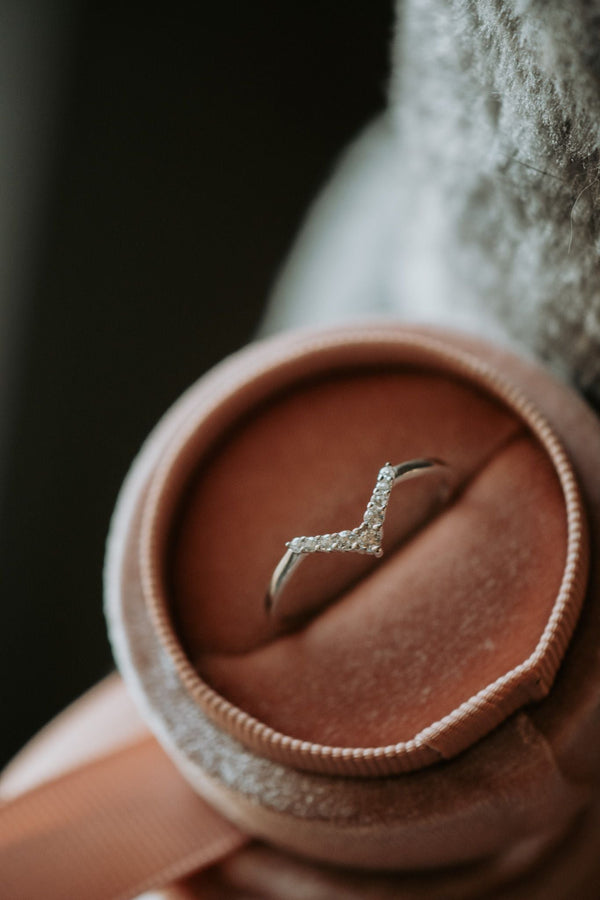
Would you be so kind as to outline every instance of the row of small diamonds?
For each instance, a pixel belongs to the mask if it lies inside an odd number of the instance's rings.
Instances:
[[[381,551],[382,528],[387,505],[395,477],[394,469],[387,463],[378,474],[377,481],[363,518],[363,523],[355,529],[342,531],[338,533],[319,535],[310,537],[304,536],[296,537],[285,545],[295,553],[303,553],[341,551],[350,551],[368,553],[379,555]]]
[[[378,473],[377,481],[363,518],[364,522],[373,527],[382,526],[387,506],[394,481],[395,474],[393,469],[390,465],[386,464]]]
[[[347,530],[337,533],[327,534],[310,537],[301,536],[295,538],[285,545],[295,553],[309,553],[319,551],[323,552],[340,551],[350,551],[370,553],[375,553],[379,550],[381,542],[381,528],[372,528],[362,525],[352,531]]]

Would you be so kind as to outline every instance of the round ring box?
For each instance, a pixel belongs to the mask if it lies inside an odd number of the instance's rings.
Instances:
[[[147,440],[124,486],[111,529],[106,570],[108,626],[119,668],[153,731],[194,788],[247,833],[314,859],[352,866],[409,870],[496,861],[504,873],[526,869],[565,837],[594,795],[600,772],[600,640],[600,612],[594,573],[588,580],[588,549],[598,541],[600,430],[595,417],[578,397],[539,368],[481,342],[445,333],[378,324],[290,334],[254,345],[221,364],[182,397]],[[380,465],[425,456],[443,458],[451,475],[451,496],[442,504],[432,475],[395,487],[386,522],[383,560],[348,553],[312,554],[294,574],[287,617],[268,617],[262,598],[287,541],[296,535],[335,532],[358,524]]]

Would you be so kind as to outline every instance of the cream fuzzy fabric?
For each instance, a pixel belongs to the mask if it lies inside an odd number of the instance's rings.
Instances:
[[[388,113],[359,139],[342,160],[336,175],[315,205],[277,285],[263,329],[268,332],[300,323],[332,322],[373,313],[396,314],[403,319],[454,326],[507,343],[548,362],[554,370],[600,403],[600,217],[596,211],[600,195],[600,2],[596,0],[503,0],[406,0],[398,6]]]

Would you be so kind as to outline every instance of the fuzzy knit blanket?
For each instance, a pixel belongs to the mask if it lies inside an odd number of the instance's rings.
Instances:
[[[411,0],[398,3],[388,110],[384,117],[368,129],[345,154],[330,184],[316,201],[276,285],[263,331],[381,314],[461,328],[509,344],[543,361],[600,405],[600,0]]]

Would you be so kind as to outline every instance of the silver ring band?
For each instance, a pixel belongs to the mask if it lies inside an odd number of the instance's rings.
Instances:
[[[383,556],[382,541],[384,520],[392,489],[399,481],[419,476],[435,467],[446,467],[446,462],[433,458],[423,458],[408,461],[395,465],[387,463],[379,470],[374,488],[360,525],[353,529],[330,534],[296,537],[286,543],[287,549],[273,571],[265,599],[266,610],[271,614],[275,613],[278,599],[284,585],[301,561],[308,555],[315,552],[354,552],[379,557]]]

